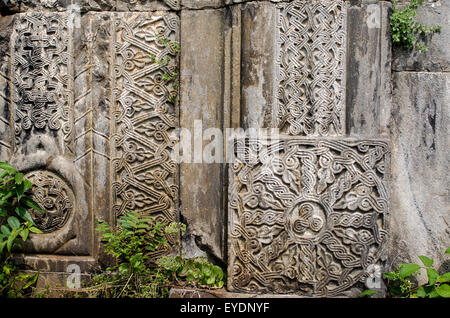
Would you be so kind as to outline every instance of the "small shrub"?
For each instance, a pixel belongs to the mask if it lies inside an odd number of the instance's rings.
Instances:
[[[394,45],[404,46],[409,49],[418,48],[419,52],[424,52],[429,48],[420,40],[421,36],[427,35],[432,33],[441,31],[441,26],[426,26],[415,21],[417,17],[417,10],[419,6],[423,4],[423,0],[412,0],[402,9],[399,8],[398,0],[393,0],[393,11],[390,20],[392,40]]]
[[[31,275],[20,273],[19,269],[14,263],[12,257],[13,247],[22,245],[28,238],[30,232],[35,233],[42,233],[36,226],[28,209],[32,209],[39,213],[45,213],[42,209],[26,192],[32,188],[32,183],[23,176],[16,168],[5,162],[0,162],[0,267],[0,296],[5,297],[22,297],[27,294],[35,283],[38,277],[38,273]]]
[[[418,256],[424,266],[415,263],[403,264],[405,263],[400,264],[398,268],[384,274],[384,276],[387,280],[387,286],[388,288],[387,297],[398,298],[437,298],[441,297],[446,298],[450,298],[450,271],[441,275],[434,269],[432,268],[434,261],[426,256]],[[420,275],[420,270],[425,270],[428,281],[425,285],[418,285],[417,282],[416,275]],[[358,296],[369,296],[375,294],[376,292],[372,290],[366,290]],[[450,254],[450,247],[445,252],[446,254]]]

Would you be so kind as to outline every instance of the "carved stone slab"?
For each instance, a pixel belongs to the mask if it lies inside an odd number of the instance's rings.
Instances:
[[[115,15],[114,25],[113,70],[114,75],[113,96],[113,135],[111,141],[114,154],[112,161],[112,194],[113,210],[116,216],[124,214],[126,210],[139,210],[153,216],[158,220],[168,222],[177,220],[176,205],[178,195],[177,175],[178,166],[170,157],[170,151],[177,141],[171,136],[178,123],[178,108],[175,97],[177,93],[172,79],[168,80],[165,75],[178,71],[178,60],[172,46],[167,44],[163,39],[178,41],[179,33],[179,23],[177,14],[158,12],[154,13],[136,14],[125,13]],[[159,62],[171,60],[168,64]]]
[[[272,125],[279,128],[284,133],[291,135],[343,135],[345,131],[345,69],[346,47],[346,19],[347,9],[345,1],[339,0],[308,1],[296,0],[288,3],[281,3],[277,5],[276,31],[277,35],[275,73],[277,77],[275,84],[276,98],[272,115]]]
[[[66,14],[52,13],[29,13],[20,15],[16,19],[11,41],[12,51],[12,94],[14,127],[16,151],[22,151],[31,135],[35,133],[40,134],[46,134],[55,138],[55,143],[59,153],[73,152],[72,139],[72,119],[71,115],[72,99],[71,48],[72,39],[70,18]]]
[[[388,193],[387,175],[390,152],[387,142],[374,140],[348,140],[300,139],[269,141],[242,139],[237,142],[235,162],[230,165],[229,176],[229,287],[232,291],[251,293],[297,293],[309,296],[337,296],[354,286],[358,287],[380,263],[384,256],[387,235]]]

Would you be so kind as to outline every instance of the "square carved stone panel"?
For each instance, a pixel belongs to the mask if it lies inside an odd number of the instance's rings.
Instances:
[[[268,141],[242,139],[237,142],[235,162],[230,165],[229,178],[229,276],[229,289],[246,293],[297,293],[308,296],[330,297],[339,295],[353,287],[361,287],[373,270],[382,265],[387,237],[389,189],[386,181],[390,154],[388,143],[380,140],[348,140],[298,139]]]
[[[312,135],[329,136],[345,134],[345,69],[346,47],[346,21],[347,9],[345,1],[338,0],[330,1],[303,1],[298,0],[287,3],[277,4],[275,29],[277,42],[275,45],[276,53],[275,73],[277,77],[275,84],[275,95],[274,108],[272,112],[272,125],[279,128],[281,132],[291,135]]]

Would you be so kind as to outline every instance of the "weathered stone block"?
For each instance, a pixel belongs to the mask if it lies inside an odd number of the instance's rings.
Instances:
[[[438,266],[445,261],[444,251],[450,244],[450,233],[449,226],[450,222],[448,185],[449,181],[448,172],[449,168],[448,135],[450,88],[450,74],[401,72],[395,72],[393,78],[392,147],[392,175],[391,186],[393,215],[391,232],[393,237],[391,251],[392,263],[397,264],[401,262],[419,262],[417,255],[424,255],[433,258]]]
[[[346,92],[346,129],[348,134],[358,136],[376,136],[389,133],[388,127],[390,118],[391,96],[391,42],[389,28],[389,15],[390,3],[383,1],[364,1],[362,4],[358,2],[351,3],[348,9],[348,40]]]
[[[223,144],[218,135],[202,136],[194,136],[196,130],[201,134],[209,128],[218,129],[223,128],[223,103],[224,67],[225,11],[221,9],[215,10],[207,9],[203,10],[182,10],[181,15],[181,33],[182,37],[181,58],[181,76],[180,93],[181,97],[180,116],[180,127],[189,130],[192,137],[195,141],[191,158],[180,164],[180,183],[183,185],[180,190],[181,208],[181,215],[188,225],[186,236],[190,238],[185,241],[197,244],[184,247],[187,255],[197,256],[202,253],[196,246],[210,253],[210,256],[223,260],[224,248],[224,188],[223,178],[224,168],[221,162],[203,163],[203,150],[206,145],[212,142],[219,142],[219,147],[215,150],[220,159]],[[198,130],[194,128],[196,120],[201,126]]]
[[[181,7],[184,9],[196,9],[215,8],[219,8],[224,6],[225,4],[225,0],[181,0]]]
[[[317,139],[304,139],[296,138],[273,141],[245,139],[237,140],[237,155],[229,170],[229,219],[228,230],[229,250],[228,289],[236,292],[259,293],[295,293],[307,296],[356,296],[358,291],[350,288],[364,289],[362,283],[369,282],[376,271],[380,272],[387,250],[389,202],[388,174],[389,168],[389,144],[382,140]]]
[[[116,5],[117,11],[136,11],[140,12],[143,11],[166,10],[175,10],[180,9],[180,4],[181,0],[118,0]]]

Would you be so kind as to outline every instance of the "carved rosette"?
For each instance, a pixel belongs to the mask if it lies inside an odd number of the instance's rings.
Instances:
[[[276,98],[273,116],[274,120],[274,126],[279,128],[284,134],[305,136],[316,135],[324,136],[343,135],[345,131],[345,75],[346,43],[346,2],[341,0],[305,1],[297,0],[287,3],[280,3],[277,7],[277,21],[276,32],[278,41],[276,45],[277,55],[276,72],[277,76],[276,87]]]
[[[74,194],[66,182],[57,175],[49,171],[42,170],[38,170],[26,174],[24,177],[33,183],[32,192],[32,198],[39,206],[45,210],[45,213],[41,213],[36,211],[32,211],[32,216],[37,228],[38,228],[45,233],[51,233],[63,227],[74,211],[75,199]]]
[[[388,144],[382,141],[368,141],[286,139],[279,141],[265,142],[254,140],[240,140],[237,149],[243,149],[242,155],[238,154],[230,169],[229,204],[229,222],[230,260],[229,287],[236,291],[251,293],[282,293],[293,292],[311,296],[337,296],[356,284],[365,282],[370,267],[380,263],[386,242],[388,206],[388,189],[386,172],[389,156]]]

